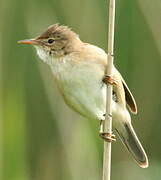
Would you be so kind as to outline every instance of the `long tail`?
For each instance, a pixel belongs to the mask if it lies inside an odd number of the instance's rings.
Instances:
[[[148,159],[146,154],[138,138],[137,137],[135,132],[131,124],[132,123],[122,123],[122,127],[120,126],[116,128],[116,130],[123,143],[127,148],[130,153],[131,153],[133,157],[139,165],[139,166],[143,168],[147,168],[148,166]]]

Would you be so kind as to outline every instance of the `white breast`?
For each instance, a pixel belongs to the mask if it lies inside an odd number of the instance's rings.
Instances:
[[[74,59],[72,55],[68,55],[63,58],[55,58],[51,56],[44,50],[36,47],[37,53],[41,60],[50,65],[57,84],[59,89],[65,100],[68,105],[81,114],[86,117],[92,119],[104,119],[105,110],[106,90],[106,86],[102,83],[102,79],[104,75],[104,71],[101,63],[99,64],[97,60],[92,60],[92,61],[87,59],[82,61],[78,59]],[[101,58],[105,53],[104,51],[92,45],[92,49],[95,48],[98,52],[97,56]]]
[[[54,75],[58,86],[67,104],[81,114],[91,119],[102,119],[104,118],[105,108],[106,90],[105,86],[102,82],[102,78],[104,74],[103,70],[102,69],[98,64],[89,62],[88,60],[83,62],[79,63],[73,59],[72,60],[70,56],[63,59],[56,60],[55,58],[54,62],[51,66]]]

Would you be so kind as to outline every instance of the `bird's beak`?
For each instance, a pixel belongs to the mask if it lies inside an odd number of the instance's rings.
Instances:
[[[17,42],[20,44],[25,44],[34,45],[38,45],[39,44],[37,40],[33,39],[28,39],[24,40],[21,40]]]

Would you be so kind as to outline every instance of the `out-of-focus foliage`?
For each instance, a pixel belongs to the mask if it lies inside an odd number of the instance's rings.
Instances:
[[[65,24],[73,28],[80,36],[82,40],[96,45],[106,49],[107,45],[107,8],[106,1],[92,0],[29,0],[25,1],[21,0],[1,0],[0,5],[0,179],[5,180],[94,180],[101,179],[102,167],[102,154],[103,146],[102,142],[98,136],[99,126],[99,122],[93,121],[89,121],[76,114],[65,105],[56,88],[49,67],[38,60],[33,49],[26,46],[21,46],[16,43],[17,40],[33,37],[37,35],[41,32],[49,25],[56,23]],[[112,145],[112,180],[133,180],[137,179],[148,180],[158,180],[161,176],[161,122],[160,118],[161,110],[161,20],[161,1],[157,0],[153,1],[149,0],[144,1],[140,0],[117,0],[116,19],[115,54],[115,63],[125,78],[137,101],[138,105],[138,116],[132,116],[134,126],[138,135],[146,150],[149,157],[150,165],[149,169],[142,169],[137,166],[122,145],[119,140]]]

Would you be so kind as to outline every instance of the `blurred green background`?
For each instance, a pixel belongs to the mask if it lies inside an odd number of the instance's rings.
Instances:
[[[0,5],[0,117],[0,180],[100,180],[102,176],[102,160],[103,144],[98,135],[99,127],[99,122],[93,121],[89,121],[78,115],[67,107],[60,96],[53,80],[49,67],[45,64],[39,61],[34,49],[27,46],[21,46],[17,44],[17,40],[34,37],[38,35],[51,24],[58,23],[68,25],[79,34],[82,40],[96,45],[107,50],[107,2],[104,0],[34,0],[22,1],[24,0],[1,0]],[[117,5],[116,12],[115,57],[115,64],[121,72],[126,80],[137,101],[139,111],[137,116],[132,116],[134,126],[136,131],[148,154],[150,165],[149,169],[143,169],[139,168],[129,155],[119,140],[112,145],[112,180],[157,180],[161,178],[161,67],[161,1],[157,0],[153,1],[149,0],[144,1],[140,0],[116,0]]]

